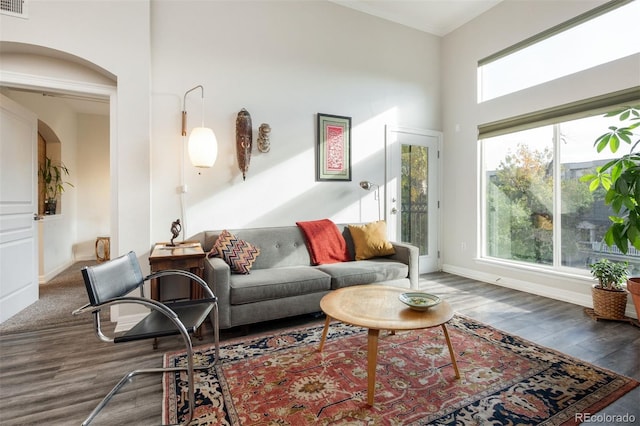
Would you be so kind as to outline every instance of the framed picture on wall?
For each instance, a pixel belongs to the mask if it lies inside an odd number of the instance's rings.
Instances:
[[[316,181],[351,181],[351,117],[348,117],[318,113],[317,116],[317,148]]]

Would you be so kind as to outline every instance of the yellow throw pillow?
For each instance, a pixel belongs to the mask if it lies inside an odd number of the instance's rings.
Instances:
[[[395,250],[392,244],[387,240],[386,233],[386,221],[378,221],[363,225],[348,225],[354,243],[355,251],[355,260],[362,260],[380,256],[385,256],[395,254]]]

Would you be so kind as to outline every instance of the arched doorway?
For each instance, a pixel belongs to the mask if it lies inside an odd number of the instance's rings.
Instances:
[[[56,231],[50,239],[63,245],[62,250],[58,247],[49,248],[45,245],[37,256],[49,260],[49,264],[41,265],[35,260],[39,281],[45,281],[77,259],[92,253],[96,236],[117,232],[112,215],[111,201],[116,195],[110,193],[111,169],[110,154],[111,146],[115,146],[115,132],[111,131],[114,121],[113,113],[116,94],[116,78],[108,72],[87,61],[60,51],[20,43],[0,42],[0,62],[2,66],[0,77],[0,90],[4,93],[20,93],[18,102],[36,113],[37,117],[55,114],[57,108],[50,106],[58,102],[82,117],[74,128],[67,116],[62,119],[40,120],[42,132],[50,131],[58,137],[82,132],[82,128],[93,127],[99,121],[106,130],[106,149],[91,148],[81,142],[87,139],[78,136],[71,151],[60,145],[60,156],[67,166],[72,165],[76,173],[84,167],[84,173],[79,176],[74,189],[64,201],[69,204],[50,227]],[[98,221],[99,225],[88,223],[86,219],[92,215],[83,206],[96,206],[93,193],[99,193],[96,198],[104,202],[99,209],[103,215]],[[102,102],[102,108],[107,110],[105,119],[91,120],[97,114],[90,108],[84,113],[79,105],[87,105],[97,101]],[[97,168],[87,165],[87,159],[103,161],[103,166],[97,169],[107,170],[94,181],[90,178]],[[36,245],[43,245],[45,240],[38,232],[34,221],[33,230]],[[103,182],[96,190],[95,181]],[[63,130],[54,127],[59,126],[64,121]],[[78,124],[88,119],[91,123]],[[7,276],[12,274],[7,270]]]

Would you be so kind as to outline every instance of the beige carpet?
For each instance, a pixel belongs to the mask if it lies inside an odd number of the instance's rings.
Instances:
[[[84,304],[88,303],[87,295],[81,273],[81,267],[96,264],[96,261],[83,261],[74,264],[45,284],[40,285],[40,293],[39,300],[22,311],[0,324],[0,334],[6,334],[30,331],[37,329],[43,329],[69,322],[91,321],[91,315],[84,315],[80,317],[74,317],[71,312]]]

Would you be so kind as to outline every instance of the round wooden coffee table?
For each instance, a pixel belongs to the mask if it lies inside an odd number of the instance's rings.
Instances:
[[[451,307],[446,301],[442,301],[437,305],[425,311],[413,310],[399,300],[399,295],[412,290],[402,288],[379,285],[359,285],[336,290],[321,298],[320,307],[327,316],[319,348],[321,352],[323,348],[332,318],[351,325],[368,328],[367,363],[368,384],[367,397],[367,403],[373,406],[374,400],[376,367],[377,363],[378,339],[380,330],[394,331],[421,329],[441,326],[448,346],[456,379],[460,378],[459,372],[450,338],[445,324],[453,317],[453,311]]]

